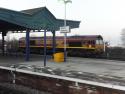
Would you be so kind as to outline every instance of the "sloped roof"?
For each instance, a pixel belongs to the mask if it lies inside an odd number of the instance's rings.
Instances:
[[[71,36],[68,37],[72,38],[76,38],[75,39],[77,38],[88,39],[102,39],[104,38],[100,35],[75,35]]]
[[[102,36],[100,35],[75,35],[71,36],[67,36],[67,39],[75,39],[78,40],[76,39],[87,40],[91,40],[102,39],[103,40]],[[43,38],[45,37],[30,37],[31,41],[32,39],[35,40],[33,39],[38,39],[38,40]],[[56,36],[56,39],[64,39],[64,36]],[[48,36],[45,38],[49,39],[52,39],[52,36]],[[20,37],[20,40],[24,40],[25,38],[26,37],[22,37],[21,39]]]
[[[41,8],[27,9],[29,10],[15,11],[7,9],[1,8],[0,9],[0,28],[1,32],[3,30],[9,31],[7,30],[25,30],[26,28],[31,29],[40,29],[55,30],[59,30],[60,25],[61,26],[63,26],[64,22],[63,19],[58,19],[45,7],[39,7]],[[80,23],[80,21],[77,21],[67,20],[67,25],[68,25],[72,28],[78,28]]]
[[[45,8],[46,7],[38,7],[40,8],[29,9],[20,11],[23,13],[30,14],[31,15],[35,14]]]

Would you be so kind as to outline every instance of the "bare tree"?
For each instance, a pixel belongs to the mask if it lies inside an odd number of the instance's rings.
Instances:
[[[18,46],[19,44],[17,39],[13,38],[13,39],[7,42],[7,50],[16,51],[18,50]]]
[[[122,46],[125,47],[125,27],[123,30],[122,28],[121,37]]]

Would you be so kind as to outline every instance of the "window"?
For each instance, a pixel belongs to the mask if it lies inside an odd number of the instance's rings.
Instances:
[[[30,40],[30,45],[33,45],[31,46],[35,45],[35,40]]]
[[[99,44],[99,40],[96,40],[96,44]]]
[[[102,44],[103,44],[103,40],[99,40],[99,43]]]

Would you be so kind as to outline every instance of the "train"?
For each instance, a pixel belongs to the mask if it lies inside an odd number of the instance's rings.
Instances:
[[[66,47],[67,55],[72,56],[99,56],[103,54],[105,50],[105,42],[104,44],[103,37],[100,35],[75,35],[73,36],[67,36],[66,41]],[[30,37],[30,52],[33,53],[39,54],[43,54],[44,46],[44,37]],[[63,52],[64,50],[64,36],[57,36],[55,37],[56,42],[55,44],[56,52]],[[52,36],[47,36],[46,39],[46,44],[47,54],[53,54],[53,43]],[[23,37],[19,39],[19,50],[23,52],[25,52],[26,45],[25,38],[26,37]]]

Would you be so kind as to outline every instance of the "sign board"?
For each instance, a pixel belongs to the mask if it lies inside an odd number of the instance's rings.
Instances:
[[[60,32],[63,33],[70,33],[70,27],[68,26],[62,26],[64,27],[60,27]]]

